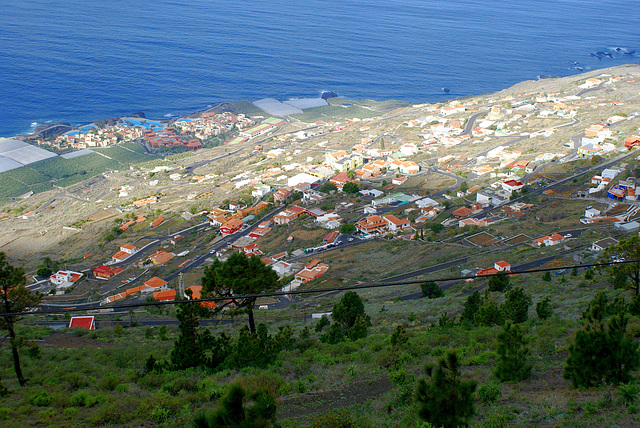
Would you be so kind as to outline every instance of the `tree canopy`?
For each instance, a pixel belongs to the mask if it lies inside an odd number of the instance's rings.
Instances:
[[[636,296],[640,294],[640,262],[634,262],[630,263],[617,263],[603,267],[604,270],[613,277],[617,278],[616,283],[627,287],[633,291]],[[640,260],[640,238],[635,234],[627,240],[622,240],[616,245],[605,248],[602,254],[601,262],[609,262],[614,257],[618,260]],[[631,281],[619,281],[622,275],[626,276]]]
[[[16,268],[7,262],[5,253],[0,252],[0,295],[2,311],[5,315],[0,318],[0,330],[8,330],[15,372],[20,385],[26,385],[26,380],[22,374],[18,350],[22,342],[16,334],[14,326],[21,318],[17,313],[33,308],[38,305],[41,300],[41,295],[33,293],[25,288],[26,280],[25,272],[23,268]]]
[[[449,350],[438,362],[437,368],[430,365],[425,366],[425,377],[419,379],[416,394],[416,399],[420,405],[419,416],[435,426],[449,428],[467,426],[469,419],[474,415],[474,395],[477,385],[476,380],[462,380],[457,353],[453,350]]]
[[[343,191],[348,194],[353,194],[359,191],[359,187],[357,183],[353,182],[348,182],[343,185]]]
[[[264,265],[256,255],[249,258],[239,252],[233,254],[224,262],[216,260],[204,270],[204,275],[201,280],[203,293],[207,296],[223,297],[229,299],[225,301],[219,301],[214,311],[218,312],[225,308],[233,306],[236,311],[243,310],[248,313],[250,330],[253,335],[256,331],[253,312],[257,294],[276,289],[278,285],[278,276],[272,268]]]

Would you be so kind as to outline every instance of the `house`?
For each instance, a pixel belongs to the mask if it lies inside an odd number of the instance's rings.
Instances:
[[[275,224],[280,225],[288,224],[293,220],[297,218],[298,216],[297,214],[288,209],[286,209],[277,214],[273,217],[273,220]]]
[[[176,290],[174,289],[170,289],[166,290],[158,291],[152,293],[153,298],[158,301],[171,301],[175,300],[176,294]]]
[[[510,272],[511,270],[511,264],[503,260],[494,263],[494,267],[497,271],[502,272]]]
[[[148,256],[148,259],[151,260],[154,265],[162,265],[166,263],[174,257],[173,253],[166,252],[162,250],[160,250]]]
[[[599,144],[595,143],[587,143],[578,148],[578,154],[583,156],[584,157],[589,156],[593,156],[602,153],[602,148]]]
[[[459,220],[458,227],[472,226],[485,227],[495,221],[491,218],[478,219],[472,218],[466,218]]]
[[[553,246],[563,242],[567,239],[561,235],[557,234],[559,233],[554,233],[554,234],[534,239],[534,243],[539,247],[543,246]]]
[[[292,272],[292,268],[291,264],[288,263],[283,261],[278,261],[272,265],[272,269],[280,276],[284,276],[291,273]]]
[[[339,234],[339,233],[334,231],[327,234],[323,239],[323,245],[325,245],[333,243],[337,238]]]
[[[386,232],[388,227],[387,221],[379,215],[372,215],[367,217],[366,218],[355,223],[355,226],[357,230],[364,234],[378,234]]]
[[[457,219],[461,219],[466,217],[473,213],[473,209],[465,207],[461,207],[453,211],[453,217]]]
[[[614,185],[609,189],[607,193],[607,197],[611,199],[624,199],[625,197],[625,189],[622,187],[618,185]]]
[[[255,186],[253,191],[252,192],[252,196],[257,198],[261,198],[268,194],[272,190],[271,187],[265,184],[261,184],[256,186]]]
[[[220,227],[220,232],[222,236],[229,235],[234,233],[238,231],[242,227],[244,223],[241,219],[233,218],[232,218],[222,225]]]
[[[144,293],[149,293],[157,291],[166,290],[168,283],[160,278],[154,276],[142,284],[146,286],[144,289],[138,290]]]
[[[177,235],[173,237],[172,237],[170,241],[170,242],[172,245],[176,245],[180,240],[184,239],[184,236],[182,235]]]
[[[97,279],[103,279],[108,280],[119,273],[124,269],[110,266],[101,265],[95,268],[94,268],[92,272],[93,276]]]
[[[342,189],[344,185],[345,184],[352,181],[352,179],[348,176],[346,172],[340,172],[340,173],[332,177],[329,181],[329,182],[334,184],[338,189]]]
[[[273,194],[275,204],[276,203],[284,203],[289,196],[291,195],[291,191],[286,188],[282,188],[278,190]]]
[[[315,222],[322,227],[328,229],[334,229],[340,227],[343,221],[340,215],[333,213],[326,213],[326,214],[317,218]]]
[[[524,187],[523,183],[519,181],[511,179],[512,180],[507,180],[502,182],[501,184],[503,189],[511,193],[514,191],[518,191]]]
[[[410,175],[417,174],[420,170],[420,168],[418,164],[414,162],[410,161],[403,161],[399,167],[399,170],[401,173]]]
[[[151,221],[150,227],[153,228],[157,227],[158,226],[163,222],[164,222],[165,218],[164,216],[160,215],[152,222]]]
[[[630,150],[634,148],[635,147],[640,146],[640,136],[630,136],[625,139],[624,144],[625,148],[629,149]]]
[[[295,279],[303,283],[309,282],[318,278],[324,275],[329,268],[329,266],[321,262],[317,259],[313,259],[310,263],[305,266],[302,270],[295,274]]]
[[[403,155],[407,156],[411,156],[417,153],[418,152],[418,148],[415,144],[407,143],[409,144],[405,144],[400,147],[400,151]]]
[[[585,211],[584,217],[589,218],[599,217],[601,213],[601,211],[591,207],[588,207]]]
[[[258,248],[257,244],[253,243],[253,244],[248,245],[241,248],[242,252],[248,257],[250,257],[254,255],[258,256],[263,254],[263,252]]]
[[[137,252],[139,250],[133,245],[129,244],[125,244],[121,246],[119,251],[112,256],[112,261],[115,263],[120,262],[126,259]]]
[[[402,185],[408,178],[409,177],[401,177],[393,178],[392,180],[392,184],[397,185]]]
[[[387,223],[387,227],[389,231],[396,231],[405,229],[410,226],[410,221],[407,219],[400,219],[392,214],[388,214],[383,216],[384,219]]]
[[[84,275],[80,272],[68,271],[63,271],[61,270],[51,275],[49,279],[52,284],[56,286],[56,289],[65,289],[71,286],[79,279]]]
[[[610,246],[617,245],[619,240],[609,237],[598,240],[592,243],[591,248],[592,251],[596,252],[600,252],[604,250],[606,248]]]
[[[68,328],[72,328],[77,327],[86,329],[91,330],[95,330],[95,316],[72,316],[69,322]]]
[[[629,222],[618,222],[614,223],[614,228],[621,231],[626,232],[633,232],[637,231],[640,227],[640,223],[636,221],[631,221]]]

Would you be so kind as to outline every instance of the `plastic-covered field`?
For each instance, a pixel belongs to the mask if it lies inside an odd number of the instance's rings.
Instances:
[[[7,158],[24,165],[26,165],[57,156],[56,154],[24,142],[13,139],[0,139],[0,157]]]
[[[72,152],[61,155],[62,158],[66,159],[70,159],[81,156],[87,155],[93,153],[91,150],[87,149],[80,149],[82,150],[77,150]]]
[[[281,117],[289,115],[294,114],[302,113],[302,110],[298,108],[291,105],[285,104],[275,99],[267,98],[268,99],[263,99],[253,102],[253,104],[272,115]]]
[[[12,159],[0,156],[0,172],[3,172],[18,168],[23,166],[21,163],[17,162]]]
[[[284,103],[295,107],[302,110],[306,109],[311,108],[319,107],[328,105],[327,101],[321,98],[300,98],[302,99],[297,99],[284,101]]]

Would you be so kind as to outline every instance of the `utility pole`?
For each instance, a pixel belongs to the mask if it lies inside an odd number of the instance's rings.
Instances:
[[[180,272],[178,277],[179,281],[178,288],[178,292],[180,296],[182,296],[184,292],[184,283],[183,276],[182,272]]]

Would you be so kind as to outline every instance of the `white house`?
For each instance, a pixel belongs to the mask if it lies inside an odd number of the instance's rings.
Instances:
[[[601,211],[591,207],[588,207],[585,211],[584,217],[589,218],[599,217],[601,213]]]
[[[271,266],[274,271],[280,276],[284,276],[291,273],[292,272],[292,268],[291,264],[288,263],[283,261],[278,261]]]
[[[387,222],[387,226],[389,231],[396,231],[405,229],[410,226],[410,221],[406,219],[400,219],[392,214],[388,214],[383,216],[384,220]]]
[[[510,179],[512,180],[507,180],[501,183],[502,188],[506,191],[511,192],[516,191],[522,189],[525,185],[521,182],[516,180]]]
[[[252,196],[258,198],[262,198],[272,190],[270,186],[265,184],[260,184],[255,186],[254,190],[252,192]]]
[[[83,276],[83,274],[78,272],[70,271],[63,271],[61,270],[50,276],[49,280],[58,290],[65,289],[73,285],[77,280]]]
[[[403,155],[408,156],[414,155],[414,154],[418,153],[418,147],[414,144],[408,143],[400,147],[400,151]]]

